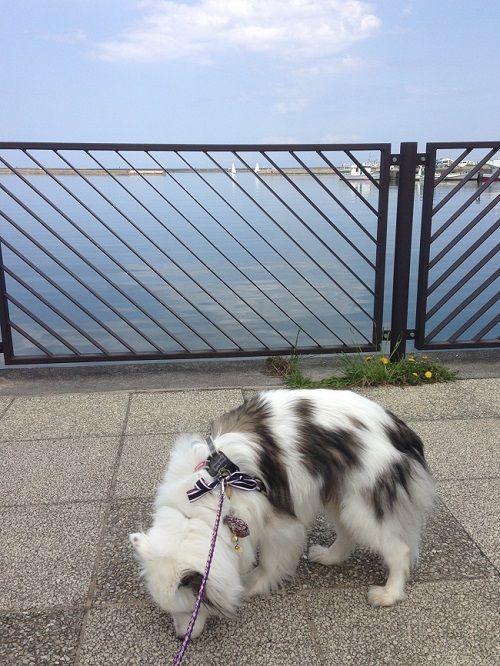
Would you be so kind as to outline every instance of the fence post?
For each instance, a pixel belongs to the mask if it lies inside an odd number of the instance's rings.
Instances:
[[[10,326],[9,323],[9,310],[7,296],[7,292],[5,280],[5,274],[3,266],[2,249],[1,242],[0,245],[0,331],[1,335],[0,348],[0,353],[4,353],[4,360],[5,364],[8,364],[13,355],[13,346]]]
[[[402,142],[400,146],[399,172],[395,240],[394,272],[393,277],[392,307],[390,345],[391,358],[398,360],[404,357],[406,350],[408,319],[408,303],[413,217],[414,206],[415,176],[417,164],[417,142]]]

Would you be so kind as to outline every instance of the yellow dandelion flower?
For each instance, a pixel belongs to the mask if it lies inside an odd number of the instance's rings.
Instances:
[[[365,358],[365,362],[367,363],[371,363],[373,359],[373,357],[369,356]]]
[[[412,357],[409,357],[408,360],[408,362],[413,363],[417,362],[416,361],[416,359]]]
[[[382,356],[380,359],[380,362],[385,365],[386,365],[390,363],[390,361],[386,356]]]
[[[433,374],[431,371],[426,371],[424,374],[425,378],[429,379],[432,378]]]

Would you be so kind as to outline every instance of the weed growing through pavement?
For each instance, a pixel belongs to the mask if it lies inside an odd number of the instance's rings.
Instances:
[[[298,354],[294,354],[289,357],[269,357],[266,362],[266,367],[269,374],[282,377],[285,384],[291,388],[327,388],[342,389],[346,388],[385,385],[407,386],[452,381],[457,378],[457,372],[450,370],[437,361],[432,360],[425,356],[410,354],[400,360],[392,360],[390,356],[383,354],[368,356],[362,354],[348,355],[342,355],[342,373],[320,380],[313,380],[304,375],[300,367],[300,363]]]

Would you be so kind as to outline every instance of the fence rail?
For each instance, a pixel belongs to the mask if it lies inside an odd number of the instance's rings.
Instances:
[[[415,337],[418,349],[498,345],[498,241],[498,142],[467,144],[428,144],[426,153],[418,153],[416,143],[402,143],[400,153],[392,154],[390,144],[202,145],[141,144],[9,143],[0,143],[0,324],[6,364],[211,357],[377,350],[384,336],[384,311],[392,301],[391,344],[394,354],[403,354],[407,337]],[[412,253],[415,249],[413,218],[417,167],[425,166],[416,312],[412,312]],[[395,260],[386,242],[389,204],[395,211]],[[461,151],[448,165],[438,167],[439,151]],[[386,261],[393,274],[391,299],[385,293]],[[473,155],[476,162],[460,175],[460,165]]]

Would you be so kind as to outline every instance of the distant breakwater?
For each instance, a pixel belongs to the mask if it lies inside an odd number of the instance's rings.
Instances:
[[[0,176],[14,175],[18,174],[27,175],[77,176],[77,175],[100,176],[112,175],[121,176],[135,176],[139,175],[156,176],[164,176],[170,173],[219,173],[223,171],[227,173],[255,173],[259,175],[279,175],[283,173],[289,175],[306,175],[310,173],[318,175],[336,175],[336,171],[329,167],[312,167],[308,170],[301,167],[284,167],[280,169],[262,167],[257,171],[246,168],[238,168],[234,171],[230,168],[225,169],[213,168],[198,168],[194,169],[188,168],[149,169],[145,168],[131,169],[123,169],[117,168],[113,169],[89,168],[78,169],[64,168],[49,168],[45,169],[26,167],[12,169],[0,167]],[[352,167],[338,167],[338,172],[349,173]]]

